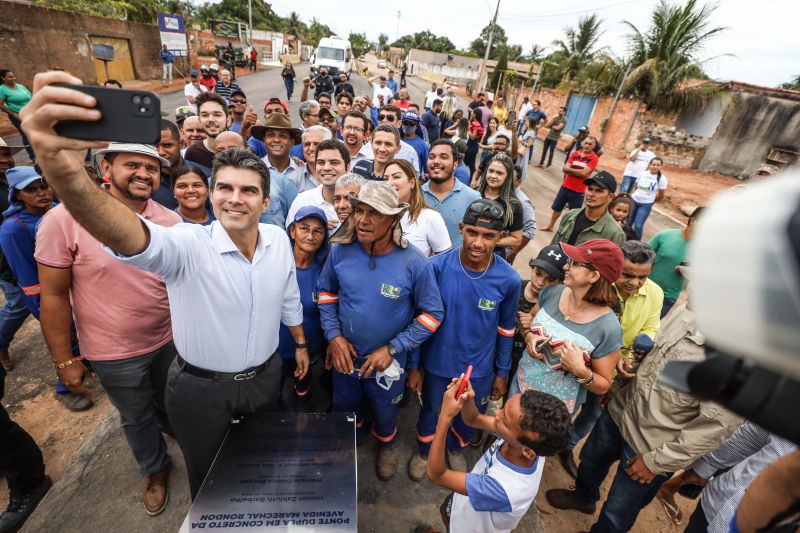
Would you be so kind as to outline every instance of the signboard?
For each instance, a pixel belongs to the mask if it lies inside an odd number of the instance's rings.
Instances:
[[[104,61],[113,61],[115,58],[115,51],[113,46],[104,44],[92,44],[92,51],[95,58]]]
[[[263,413],[232,425],[198,494],[181,528],[181,532],[208,530],[247,532],[288,532],[311,531],[322,533],[357,532],[357,500],[355,434],[355,415],[346,413]]]
[[[184,56],[188,55],[188,48],[186,34],[185,20],[183,16],[162,13],[158,13],[157,15],[162,47],[164,44],[175,56]]]
[[[215,20],[210,20],[209,24],[212,34],[232,38],[239,38],[239,23]]]

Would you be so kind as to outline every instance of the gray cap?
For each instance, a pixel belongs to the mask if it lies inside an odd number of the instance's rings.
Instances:
[[[396,190],[388,182],[382,181],[369,180],[361,187],[357,196],[351,194],[350,201],[354,206],[358,203],[363,203],[371,207],[382,215],[400,217],[408,208],[410,204],[398,202]],[[352,243],[356,238],[356,232],[354,216],[355,209],[331,237],[330,243]],[[407,241],[403,238],[401,226],[398,221],[394,229],[392,237],[395,244],[403,248],[407,247]]]

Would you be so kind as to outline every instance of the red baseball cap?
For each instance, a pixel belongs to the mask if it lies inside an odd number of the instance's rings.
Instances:
[[[601,239],[593,239],[576,246],[561,242],[560,245],[564,253],[573,261],[590,264],[602,277],[611,283],[614,283],[622,273],[624,261],[624,256],[620,247],[612,241],[600,238]]]

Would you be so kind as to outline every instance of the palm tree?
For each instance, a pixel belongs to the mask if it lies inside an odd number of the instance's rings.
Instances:
[[[293,11],[289,15],[284,22],[284,31],[287,33],[296,37],[300,37],[304,34],[306,29],[306,25],[302,21],[298,13]]]
[[[544,59],[546,47],[544,47],[534,44],[531,48],[530,52],[526,56],[527,61],[534,63],[539,63]]]
[[[604,32],[600,31],[602,20],[595,14],[579,18],[577,28],[568,27],[564,28],[565,39],[554,40],[552,44],[556,49],[553,55],[555,60],[560,63],[561,75],[565,82],[575,78],[582,69],[591,62],[595,54],[601,50],[596,49],[599,40]]]
[[[715,58],[700,59],[699,55],[708,41],[727,28],[723,27],[710,27],[710,17],[717,7],[716,3],[699,6],[696,0],[688,0],[684,6],[674,5],[665,0],[661,0],[652,15],[650,26],[644,33],[629,21],[623,21],[632,31],[628,36],[633,68],[625,81],[625,89],[634,91],[642,96],[648,108],[664,111],[699,110],[719,91],[719,84],[712,82],[690,85],[686,82],[693,78],[706,78],[702,68],[703,63]]]

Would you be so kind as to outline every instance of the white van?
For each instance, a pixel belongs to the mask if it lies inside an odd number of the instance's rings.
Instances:
[[[318,47],[311,58],[311,71],[316,72],[319,68],[323,66],[327,67],[329,74],[334,76],[343,71],[349,74],[352,68],[353,60],[351,46],[349,40],[338,36],[332,36],[320,40]]]

